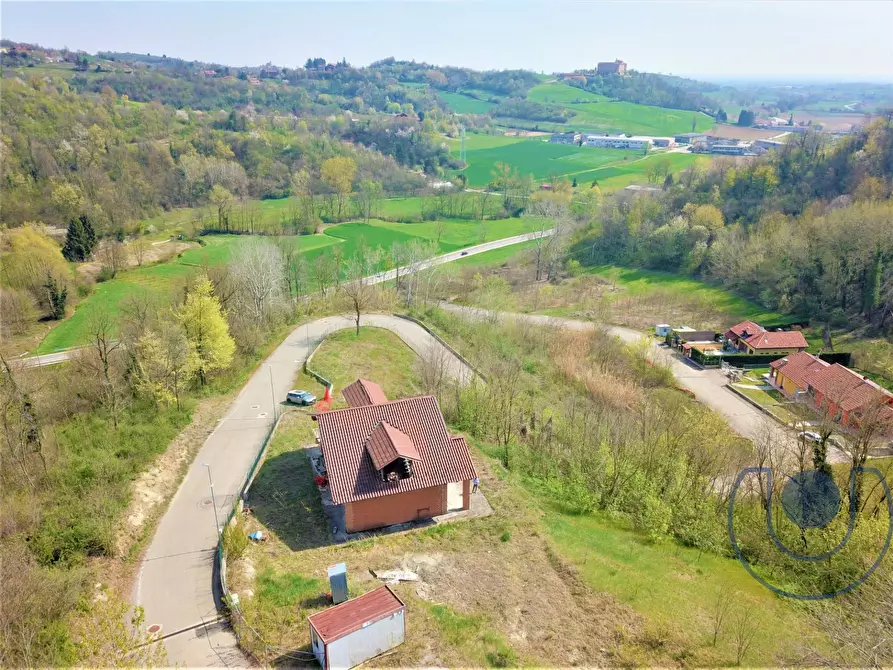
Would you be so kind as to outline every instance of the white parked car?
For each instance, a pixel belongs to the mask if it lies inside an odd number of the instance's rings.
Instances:
[[[297,405],[308,406],[312,405],[316,402],[317,398],[309,392],[302,390],[290,390],[287,395],[287,401]]]

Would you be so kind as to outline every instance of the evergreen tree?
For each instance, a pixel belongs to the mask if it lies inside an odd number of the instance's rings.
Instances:
[[[66,240],[62,250],[62,254],[65,259],[71,262],[83,262],[87,257],[90,244],[85,228],[81,219],[72,219],[69,223],[66,236]]]
[[[67,288],[63,285],[60,289],[56,280],[50,275],[48,275],[44,287],[47,294],[47,303],[49,304],[51,315],[54,320],[59,320],[65,318],[65,311],[67,300]]]
[[[89,258],[92,254],[97,244],[97,236],[90,220],[86,215],[81,215],[80,220],[83,226],[88,244],[86,252],[85,258]]]
[[[576,177],[574,177],[572,183],[572,188],[577,188],[577,184],[578,185]]]

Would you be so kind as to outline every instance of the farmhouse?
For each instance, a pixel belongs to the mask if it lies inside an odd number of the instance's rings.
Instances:
[[[585,146],[622,149],[644,149],[650,147],[653,142],[651,138],[643,137],[627,137],[623,135],[613,136],[587,135],[584,142]]]
[[[612,75],[613,74],[625,75],[627,70],[627,63],[621,60],[617,59],[612,62],[599,62],[597,65],[597,74],[600,76]]]
[[[713,154],[732,155],[745,155],[751,150],[751,143],[741,142],[724,142],[722,143],[708,143],[709,152]]]
[[[388,401],[379,385],[367,380],[358,380],[344,389],[343,394],[350,407],[321,413],[314,416],[318,424],[318,439],[334,504],[343,506],[345,531],[355,532],[434,517],[451,512],[470,509],[470,482],[477,477],[464,438],[450,436],[435,398],[424,396]]]
[[[798,331],[768,331],[753,321],[746,321],[731,327],[724,335],[729,344],[738,350],[750,354],[770,355],[775,354],[783,355],[792,354],[806,349],[809,345],[802,333]]]
[[[804,392],[808,389],[807,377],[830,366],[830,364],[806,352],[798,352],[770,363],[770,382],[787,395],[794,396],[799,392]]]

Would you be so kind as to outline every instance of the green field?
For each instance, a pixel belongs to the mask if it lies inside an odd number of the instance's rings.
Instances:
[[[605,97],[588,91],[564,84],[558,83],[547,83],[538,85],[530,89],[527,93],[527,99],[536,102],[564,105],[581,102],[598,102],[608,100]]]
[[[459,114],[487,114],[494,105],[494,104],[488,101],[479,99],[460,93],[438,91],[438,96],[442,98],[453,111]]]
[[[167,262],[122,272],[114,279],[96,285],[94,292],[78,304],[75,312],[51,330],[34,353],[44,354],[79,345],[86,341],[88,325],[93,314],[104,308],[116,319],[130,298],[144,294],[158,300],[162,304],[170,302],[185,286],[190,277],[201,271],[201,267],[221,265],[229,261],[235,248],[253,238],[248,236],[226,235],[210,235],[202,238],[206,245],[185,251],[179,257]],[[345,258],[349,256],[363,243],[373,248],[381,246],[387,252],[395,242],[406,243],[416,239],[433,240],[438,236],[437,222],[411,223],[396,223],[375,220],[371,224],[347,223],[328,227],[324,234],[286,237],[310,260],[335,245],[339,245]],[[529,232],[530,222],[523,219],[515,218],[484,222],[483,232],[479,221],[447,221],[442,232],[439,246],[442,253],[480,243]]]
[[[466,139],[466,151],[468,166],[464,171],[470,186],[482,186],[490,183],[496,163],[508,164],[522,175],[531,175],[538,180],[544,180],[554,177],[576,178],[580,183],[588,183],[595,179],[603,190],[615,190],[636,182],[645,182],[647,169],[657,160],[669,161],[673,172],[677,173],[693,164],[697,158],[694,154],[653,152],[646,157],[642,152],[590,147],[582,147],[550,143],[541,137],[531,138],[482,135],[468,135]],[[458,143],[450,142],[453,153],[459,153]]]
[[[471,185],[485,185],[491,181],[495,164],[500,162],[510,165],[523,175],[529,174],[538,180],[586,172],[591,169],[629,159],[641,157],[643,153],[600,148],[575,146],[551,143],[540,137],[527,139],[523,138],[508,138],[516,141],[488,148],[466,149],[468,166],[464,171]]]
[[[619,132],[642,135],[665,136],[691,131],[693,116],[696,121],[696,131],[705,131],[712,127],[713,119],[703,114],[690,111],[670,109],[626,102],[612,101],[602,96],[560,83],[537,85],[527,92],[529,100],[562,106],[576,113],[564,126],[580,131],[607,132]],[[563,124],[540,123],[539,128],[545,130],[559,130]]]
[[[632,296],[646,295],[658,290],[670,291],[687,296],[696,295],[710,300],[716,308],[742,319],[749,319],[758,323],[782,321],[786,318],[781,314],[768,310],[760,305],[720,287],[711,285],[704,282],[677,274],[650,270],[607,266],[587,267],[586,272],[615,283],[625,290],[619,295]]]

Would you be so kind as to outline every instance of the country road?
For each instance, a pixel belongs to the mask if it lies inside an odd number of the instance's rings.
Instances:
[[[755,441],[765,434],[766,428],[778,425],[769,417],[752,405],[725,388],[727,378],[717,369],[698,369],[654,343],[655,353],[665,359],[680,386],[692,392],[696,399],[721,415],[735,432]],[[483,309],[441,302],[439,306],[446,311],[472,318],[488,318],[515,319],[538,325],[575,330],[585,330],[595,328],[597,323],[549,316],[501,312],[495,315]],[[641,340],[645,335],[640,331],[617,326],[605,326],[608,331],[626,342],[631,343]],[[785,437],[778,447],[791,453],[794,449],[796,438],[789,429],[779,433]],[[829,445],[829,462],[846,462],[849,458],[839,450]]]
[[[533,232],[495,240],[450,252],[418,263],[414,265],[400,268],[400,275],[422,271],[428,268],[458,260],[462,258],[552,235],[552,230]],[[46,354],[14,359],[10,359],[10,363],[27,368],[54,365],[70,360],[76,353],[86,347],[74,347],[66,350]],[[369,283],[376,284],[392,280],[397,277],[397,269],[387,271],[373,275],[365,279]]]

